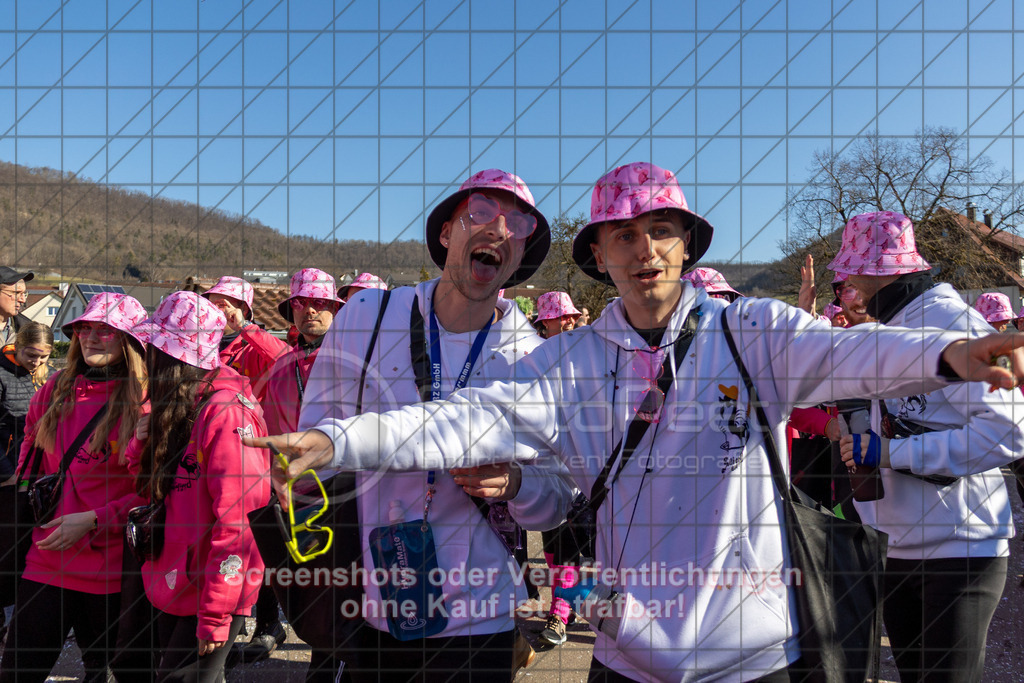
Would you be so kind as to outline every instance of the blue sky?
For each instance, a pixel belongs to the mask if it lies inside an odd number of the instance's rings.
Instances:
[[[588,211],[590,186],[605,171],[622,163],[648,159],[677,173],[690,204],[717,227],[708,259],[757,262],[778,256],[777,242],[791,229],[783,208],[785,197],[804,183],[813,150],[842,149],[866,131],[909,136],[924,125],[944,125],[966,132],[972,155],[985,153],[1018,176],[1015,162],[1022,151],[1015,132],[1024,102],[1015,100],[1024,84],[1024,8],[1016,12],[1012,0],[699,0],[513,0],[389,0],[380,3],[357,0],[1,0],[0,10],[0,160],[56,168],[103,182],[251,216],[286,233],[368,239],[421,238],[424,213],[474,170],[496,167],[514,171],[528,183],[546,216]]]

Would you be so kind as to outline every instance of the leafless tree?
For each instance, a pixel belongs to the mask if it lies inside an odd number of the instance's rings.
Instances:
[[[569,294],[577,308],[586,307],[590,312],[592,318],[596,318],[604,308],[611,297],[618,296],[614,287],[597,282],[583,273],[572,257],[572,242],[575,235],[589,220],[581,213],[571,217],[562,215],[551,221],[551,248],[543,265],[531,283],[553,290],[563,291]]]
[[[919,251],[932,263],[938,278],[964,288],[994,286],[1004,264],[998,252],[985,247],[1002,230],[1014,231],[1024,212],[1024,192],[1006,170],[999,170],[987,156],[968,157],[965,137],[948,128],[926,128],[911,138],[890,138],[875,134],[864,137],[841,154],[827,149],[817,152],[810,167],[810,181],[788,199],[788,209],[796,228],[791,238],[780,245],[785,256],[778,265],[785,294],[795,293],[800,283],[799,268],[808,252],[820,267],[830,262],[839,248],[842,228],[848,219],[863,212],[889,210],[907,215],[914,223]],[[958,225],[956,216],[965,211],[969,201],[992,213],[992,233],[973,238]],[[818,291],[830,295],[831,273],[818,267]]]

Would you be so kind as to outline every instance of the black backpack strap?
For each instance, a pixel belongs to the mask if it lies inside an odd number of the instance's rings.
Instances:
[[[418,295],[414,297],[410,314],[410,353],[417,390],[421,400],[426,402],[431,400],[431,379],[429,373],[429,349],[426,341],[424,320],[419,308]]]
[[[591,490],[589,506],[595,513],[603,503],[609,492],[609,486],[606,486],[617,453],[622,449],[622,456],[611,483],[615,483],[634,453],[636,448],[651,424],[635,415],[630,423],[625,436],[625,443],[621,440],[615,445],[607,459],[604,467],[595,481]],[[698,307],[690,311],[682,329],[674,344],[675,367],[680,368],[695,336],[701,311]],[[667,353],[663,361],[661,376],[658,380],[658,387],[666,397],[674,379],[674,372]]]
[[[379,334],[384,316],[391,294],[391,290],[385,290],[382,296],[378,314],[368,346],[361,372],[359,384],[356,408],[356,414],[361,414],[363,410],[363,399],[366,377],[368,369]]]

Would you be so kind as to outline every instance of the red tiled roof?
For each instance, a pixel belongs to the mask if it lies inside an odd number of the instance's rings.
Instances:
[[[261,283],[251,283],[254,289],[254,294],[252,310],[254,322],[264,326],[269,331],[285,332],[292,326],[279,313],[277,309],[278,303],[289,297],[289,287],[285,285]],[[219,281],[215,278],[198,278],[193,282],[200,287],[202,291],[206,291]]]
[[[938,209],[937,213],[944,213],[953,218],[956,222],[993,262],[999,264],[1004,263],[992,250],[988,243],[990,240],[1016,252],[1020,255],[1024,255],[1024,239],[1006,231],[992,229],[983,222],[973,221],[964,215],[943,207]],[[1024,292],[1024,279],[1018,271],[1009,267],[1001,266],[1002,270]]]

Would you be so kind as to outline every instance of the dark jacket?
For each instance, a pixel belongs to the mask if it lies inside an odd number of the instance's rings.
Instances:
[[[37,389],[29,372],[13,362],[13,345],[7,345],[0,354],[0,479],[5,479],[14,473],[14,468],[17,461],[24,433],[25,420],[30,401]]]

